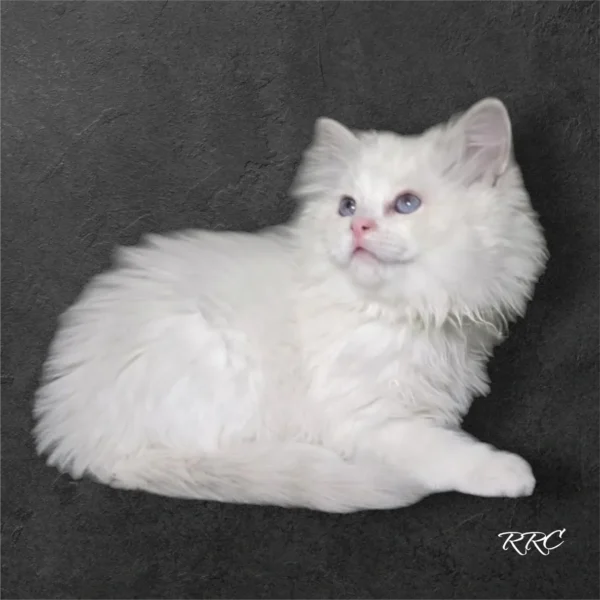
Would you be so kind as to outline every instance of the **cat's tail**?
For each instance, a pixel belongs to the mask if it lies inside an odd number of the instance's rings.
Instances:
[[[168,450],[151,450],[118,463],[113,471],[113,479],[105,482],[114,487],[140,490],[172,497],[254,504],[267,504],[292,507],[300,507],[338,513],[362,510],[395,508],[412,504],[426,495],[425,489],[413,479],[379,463],[364,463],[348,462],[334,452],[319,446],[296,443],[264,445],[256,442],[226,453],[195,458],[184,457]]]

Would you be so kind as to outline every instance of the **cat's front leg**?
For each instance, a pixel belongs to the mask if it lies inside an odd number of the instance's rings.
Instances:
[[[432,492],[457,491],[463,493],[482,496],[518,497],[531,495],[535,486],[535,479],[528,463],[518,455],[499,450],[478,440],[459,429],[446,428],[420,421],[403,421],[389,424],[375,431],[365,439],[364,449],[370,452],[374,451],[382,458],[406,471]]]

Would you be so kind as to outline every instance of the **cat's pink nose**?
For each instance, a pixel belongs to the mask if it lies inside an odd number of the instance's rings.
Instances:
[[[360,241],[364,235],[369,231],[373,231],[377,229],[377,225],[375,220],[367,218],[361,217],[357,217],[352,220],[351,227],[356,241]]]

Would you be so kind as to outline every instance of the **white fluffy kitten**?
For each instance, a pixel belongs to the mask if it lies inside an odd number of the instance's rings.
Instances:
[[[48,456],[48,463],[77,478],[87,474],[108,485],[179,497],[306,507],[335,512],[408,506],[428,494],[451,490],[484,496],[518,496],[531,494],[536,484],[529,465],[516,455],[500,451],[463,433],[459,425],[474,396],[487,393],[486,362],[507,323],[523,313],[547,258],[544,238],[513,157],[510,119],[502,102],[490,97],[460,116],[417,137],[383,132],[352,132],[331,119],[319,119],[292,190],[302,205],[293,222],[256,233],[189,231],[167,236],[150,236],[143,246],[121,249],[115,269],[95,278],[61,320],[35,403],[37,449]]]

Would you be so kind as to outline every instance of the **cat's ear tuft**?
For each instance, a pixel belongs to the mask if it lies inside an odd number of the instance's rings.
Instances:
[[[329,118],[322,117],[316,120],[312,142],[305,152],[290,191],[292,195],[298,199],[305,199],[323,196],[336,187],[348,164],[359,145],[359,140],[353,132],[338,122]]]
[[[457,172],[461,180],[468,185],[477,181],[482,181],[493,184],[499,176],[503,174],[509,165],[512,149],[512,129],[509,115],[505,106],[499,99],[490,97],[482,100],[473,106],[452,123],[449,129],[450,140],[449,149],[452,155],[452,170]]]

